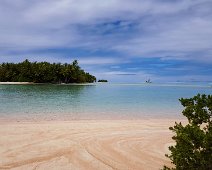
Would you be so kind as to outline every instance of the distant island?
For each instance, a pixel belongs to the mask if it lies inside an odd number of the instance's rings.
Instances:
[[[64,64],[58,63],[54,63],[52,64],[48,62],[30,62],[30,61],[26,59],[25,61],[18,63],[4,63],[0,64],[0,82],[23,82],[44,83],[60,83],[58,84],[65,83],[91,83],[96,82],[96,77],[86,72],[82,69],[80,67],[78,64],[77,60],[75,60],[70,64],[66,63]]]
[[[108,82],[108,80],[101,79],[99,80],[97,81],[99,82]]]

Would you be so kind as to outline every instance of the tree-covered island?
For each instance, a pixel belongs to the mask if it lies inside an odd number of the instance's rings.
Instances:
[[[65,64],[58,63],[54,63],[52,64],[48,62],[30,62],[30,61],[26,59],[25,61],[18,63],[4,63],[0,64],[0,82],[24,82],[45,83],[91,83],[96,82],[96,77],[86,72],[82,69],[80,67],[78,64],[77,60],[75,60],[70,64],[65,63]]]
[[[108,80],[103,79],[99,79],[101,80],[98,80],[98,82],[108,82]]]

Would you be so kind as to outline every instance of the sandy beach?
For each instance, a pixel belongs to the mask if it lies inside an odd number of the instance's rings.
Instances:
[[[168,152],[168,146],[174,143],[171,138],[172,134],[168,129],[168,127],[173,125],[176,120],[160,119],[146,119],[144,120],[90,120],[68,121],[58,121],[34,122],[16,122],[2,121],[0,125],[0,169],[28,170],[29,169],[63,169],[67,170],[74,169],[74,170],[83,169],[89,170],[98,169],[104,170],[111,169],[126,170],[159,169],[165,164],[170,166],[170,161],[163,155]]]
[[[23,85],[32,84],[36,84],[32,82],[0,82],[0,85]]]

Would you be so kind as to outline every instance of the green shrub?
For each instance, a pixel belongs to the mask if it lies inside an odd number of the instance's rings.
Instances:
[[[180,101],[185,108],[182,113],[186,116],[188,120],[188,124],[184,126],[180,123],[175,123],[174,127],[168,128],[176,134],[171,138],[176,142],[175,146],[170,146],[169,149],[171,151],[171,155],[165,155],[170,158],[175,167],[171,168],[164,166],[163,170],[212,170],[212,95],[202,95],[198,94],[192,98],[186,99],[181,98]]]

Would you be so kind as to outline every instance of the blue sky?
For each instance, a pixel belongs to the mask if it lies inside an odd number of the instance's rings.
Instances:
[[[212,0],[109,0],[105,1],[93,0],[0,0],[0,62],[20,62],[27,58],[31,61],[67,62],[69,63],[76,59],[78,60],[81,67],[87,71],[93,74],[98,78],[104,78],[114,82],[143,82],[149,78],[156,82],[195,81],[212,81]]]

